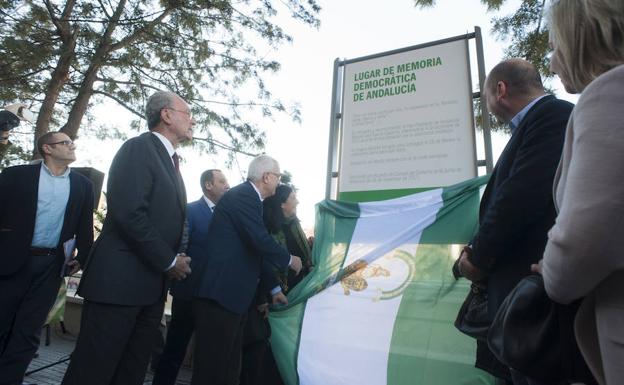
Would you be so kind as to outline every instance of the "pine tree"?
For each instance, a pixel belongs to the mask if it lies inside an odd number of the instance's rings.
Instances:
[[[148,97],[157,89],[174,91],[188,101],[201,134],[198,144],[203,150],[212,151],[219,147],[235,151],[251,151],[263,148],[265,136],[256,124],[246,122],[241,115],[241,109],[259,109],[265,117],[281,111],[299,120],[299,110],[284,104],[265,87],[263,74],[279,71],[280,63],[264,57],[265,52],[293,40],[277,22],[278,14],[287,13],[294,19],[315,27],[320,23],[316,16],[320,9],[315,0],[263,0],[259,1],[201,0],[39,0],[0,0],[0,106],[18,101],[28,103],[33,111],[39,111],[34,130],[34,139],[53,128],[60,129],[72,138],[76,137],[92,106],[108,98],[138,117],[132,123],[132,128],[142,127],[143,107]],[[239,91],[253,86],[255,92],[251,97],[241,97]]]

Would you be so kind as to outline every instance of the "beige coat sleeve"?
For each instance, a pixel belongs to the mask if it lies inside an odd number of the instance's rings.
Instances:
[[[624,268],[624,66],[619,66],[598,78],[587,87],[576,106],[568,126],[555,196],[559,211],[555,224],[549,233],[549,240],[545,250],[543,262],[543,273],[546,289],[550,297],[557,302],[568,303],[589,293],[612,272]]]

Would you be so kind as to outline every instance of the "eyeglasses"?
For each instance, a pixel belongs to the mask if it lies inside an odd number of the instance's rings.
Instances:
[[[278,180],[281,180],[283,174],[279,173],[272,172],[268,172],[266,173],[271,174],[277,177]]]
[[[172,110],[175,111],[180,112],[185,114],[190,118],[192,118],[192,113],[188,110],[181,110],[169,107],[165,107],[164,109]]]
[[[64,140],[62,141],[50,143],[45,143],[48,145],[54,145],[61,144],[65,146],[70,146],[75,143],[71,140]]]

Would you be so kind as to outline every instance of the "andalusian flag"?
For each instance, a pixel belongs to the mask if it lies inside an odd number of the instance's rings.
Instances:
[[[466,385],[493,384],[493,378],[474,367],[475,341],[459,333],[452,324],[469,287],[466,280],[455,281],[450,269],[463,244],[469,241],[476,229],[480,187],[488,181],[483,176],[445,189],[436,189],[390,200],[362,203],[353,203],[325,200],[317,206],[316,230],[313,257],[315,265],[313,272],[289,293],[289,306],[271,312],[272,348],[286,385]]]

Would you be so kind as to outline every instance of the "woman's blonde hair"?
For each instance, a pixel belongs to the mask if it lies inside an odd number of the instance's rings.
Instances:
[[[550,8],[550,33],[560,53],[561,64],[569,77],[572,86],[580,92],[592,81],[598,76],[614,67],[624,63],[624,4],[622,0],[556,0]]]

